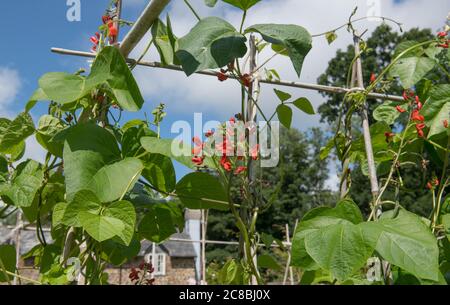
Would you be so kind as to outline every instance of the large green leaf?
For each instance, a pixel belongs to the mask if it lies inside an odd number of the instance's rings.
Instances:
[[[99,169],[88,183],[88,188],[96,193],[101,202],[111,202],[120,198],[123,198],[126,192],[132,188],[137,181],[144,167],[141,161],[136,158],[128,158],[109,165],[106,165]]]
[[[9,271],[7,272],[15,273],[16,269],[16,252],[14,246],[10,245],[0,245],[0,282],[9,282],[13,280],[13,276],[8,275],[3,271]]]
[[[400,104],[395,102],[390,101],[386,101],[375,109],[373,113],[374,118],[378,121],[382,121],[389,125],[393,125],[395,121],[400,115],[400,114],[395,107]]]
[[[390,75],[395,77],[399,77],[402,84],[405,89],[410,88],[426,76],[426,74],[432,70],[436,64],[434,60],[427,57],[410,56],[412,57],[401,58],[390,70]]]
[[[174,49],[170,39],[167,27],[159,18],[153,25],[151,31],[154,43],[160,56],[161,62],[163,65],[167,65],[174,64],[175,58]]]
[[[58,203],[55,207],[53,213],[54,213],[53,218],[55,225],[60,221],[64,225],[76,227],[80,227],[82,226],[78,216],[80,212],[90,212],[94,214],[100,213],[101,207],[101,203],[97,196],[92,191],[86,190],[81,190],[75,194],[74,198],[69,204],[65,203]]]
[[[82,227],[95,239],[100,242],[110,239],[117,236],[124,245],[129,245],[135,232],[136,213],[133,205],[127,201],[118,201],[106,206],[101,204],[99,199],[92,191],[82,190],[75,195],[73,201],[68,204],[60,203],[55,207],[54,211],[53,220],[60,222],[68,226]]]
[[[256,4],[262,0],[223,0],[223,1],[243,10],[244,11],[246,11]]]
[[[172,162],[169,157],[158,154],[152,154],[144,160],[145,167],[142,173],[143,177],[159,190],[165,193],[170,193],[175,189],[176,181],[176,175],[174,167]]]
[[[20,144],[30,136],[34,133],[35,130],[32,118],[28,113],[21,113],[13,121],[3,118],[0,119],[0,152],[8,154],[11,154],[16,146]]]
[[[172,235],[177,232],[175,224],[173,222],[171,211],[159,205],[155,205],[149,210],[141,221],[139,225],[138,231],[140,235],[148,240],[158,243],[161,243]]]
[[[120,243],[118,243],[113,240],[108,240],[102,243],[101,247],[102,251],[102,258],[108,262],[116,266],[120,266],[131,260],[137,256],[140,250],[141,246],[140,241],[135,238],[133,238],[130,245],[126,246]]]
[[[96,240],[100,242],[107,240],[119,235],[125,228],[124,223],[120,220],[116,218],[102,215],[95,214],[88,212],[80,212],[78,216],[83,227],[90,236]]]
[[[78,100],[87,95],[95,88],[99,85],[107,85],[111,90],[117,103],[124,109],[130,111],[138,111],[142,106],[144,101],[137,84],[121,53],[117,48],[108,46],[104,48],[97,56],[91,69],[91,74],[87,77],[60,72],[54,72],[48,73],[42,76],[38,82],[43,94],[39,94],[33,98],[33,100],[42,99],[49,99],[64,105]]]
[[[102,50],[97,56],[91,70],[91,73],[86,81],[88,87],[90,86],[94,86],[100,83],[106,82],[111,89],[118,104],[124,109],[130,111],[136,111],[140,110],[144,102],[138,86],[124,58],[118,48],[110,46],[102,49]]]
[[[39,80],[39,85],[44,94],[41,94],[33,98],[34,100],[48,99],[61,104],[67,104],[77,100],[86,95],[99,83],[89,82],[91,83],[86,84],[86,77],[62,72],[51,72],[42,76]]]
[[[36,131],[36,139],[41,146],[52,154],[62,158],[63,152],[64,143],[61,141],[55,141],[53,137],[59,132],[61,132],[65,127],[63,121],[53,116],[49,115],[45,115],[40,118],[38,123],[38,127]]]
[[[417,215],[400,209],[398,217],[393,218],[393,212],[386,212],[378,222],[365,223],[363,227],[365,236],[372,238],[376,238],[377,242],[376,247],[376,251],[386,260],[392,264],[402,268],[421,279],[426,279],[438,281],[439,277],[439,251],[436,239],[427,226]]]
[[[303,217],[294,235],[292,247],[292,265],[304,268],[306,270],[312,270],[317,269],[315,262],[307,252],[305,245],[305,237],[318,230],[330,226],[341,224],[360,224],[363,220],[362,215],[357,205],[352,200],[342,200],[337,204],[335,208],[321,207],[311,210]]]
[[[209,174],[198,172],[196,173],[192,173],[187,175],[180,180],[176,186],[176,192],[181,202],[187,207],[191,209],[209,209],[228,210],[228,200],[224,189],[218,179]]]
[[[124,226],[123,228],[117,235],[125,245],[129,245],[132,239],[135,232],[136,216],[136,212],[134,206],[130,202],[126,201],[119,201],[113,203],[106,208],[102,216],[110,217],[116,219],[121,220]]]
[[[71,201],[75,193],[84,189],[92,190],[102,202],[111,202],[123,197],[126,191],[132,188],[144,167],[141,161],[135,158],[128,158],[121,160],[120,152],[116,141],[113,135],[106,130],[92,123],[76,125],[68,132],[64,147],[64,165],[66,180],[67,200]]]
[[[0,186],[0,194],[5,201],[18,207],[28,207],[32,205],[34,198],[40,187],[43,179],[43,172],[39,163],[32,160],[28,160],[18,165],[10,183],[6,183]]]
[[[430,91],[430,97],[425,104],[421,112],[425,118],[426,123],[430,130],[428,136],[430,138],[437,136],[447,131],[447,129],[444,125],[444,121],[447,120],[447,123],[450,119],[450,85],[446,84],[444,85],[438,85],[433,87]]]
[[[307,253],[318,263],[320,267],[331,272],[334,278],[343,281],[347,279],[355,272],[364,266],[368,259],[372,254],[376,244],[370,239],[366,239],[360,225],[355,225],[349,222],[344,222],[337,224],[324,227],[313,231],[306,235],[305,240],[305,245]]]
[[[178,47],[176,53],[177,58],[180,60],[183,69],[188,76],[194,73],[202,70],[223,67],[237,58],[243,57],[247,53],[247,48],[245,44],[246,38],[241,34],[230,24],[224,20],[216,17],[208,17],[199,21],[195,27],[185,36],[178,40]]]
[[[306,29],[300,26],[296,25],[265,24],[258,24],[248,27],[245,32],[257,32],[261,34],[264,40],[268,42],[286,49],[297,73],[300,76],[304,60],[306,56],[312,48],[312,37]]]

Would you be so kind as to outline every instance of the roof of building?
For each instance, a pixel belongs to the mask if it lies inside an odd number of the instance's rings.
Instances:
[[[39,244],[39,241],[34,230],[21,230],[20,235],[20,256],[30,251],[34,247]],[[15,234],[11,236],[12,229],[0,225],[0,244],[14,244]],[[52,240],[50,232],[44,232],[44,236],[47,243],[52,243]]]
[[[156,253],[165,253],[171,257],[183,257],[192,258],[197,256],[192,242],[176,241],[168,240],[156,246]],[[142,243],[141,250],[139,254],[141,256],[152,253],[152,247],[153,243],[147,240]],[[189,240],[190,236],[185,233],[177,233],[171,236],[177,239]]]
[[[187,242],[171,241],[169,240],[157,246],[156,251],[158,253],[165,253],[172,257],[182,257],[193,258],[197,256],[192,242]],[[33,230],[22,230],[20,236],[20,256],[31,250],[35,246],[39,244],[39,241],[36,236],[36,232]],[[14,235],[10,236],[13,229],[0,225],[0,244],[14,244]],[[152,253],[152,242],[146,240],[141,243],[141,249],[138,256],[142,256]],[[191,237],[185,233],[177,233],[171,236],[174,238],[187,240]],[[52,241],[50,232],[44,232],[45,239],[49,243],[53,242]]]

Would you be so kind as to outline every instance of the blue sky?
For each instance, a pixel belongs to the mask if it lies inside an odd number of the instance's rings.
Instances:
[[[0,47],[0,116],[12,117],[22,110],[27,100],[36,88],[39,77],[46,72],[55,71],[76,72],[80,67],[88,68],[86,59],[69,56],[61,56],[50,52],[51,46],[86,51],[90,49],[89,37],[94,33],[101,22],[101,17],[109,0],[81,0],[81,22],[70,22],[65,18],[68,7],[65,0],[15,0],[2,2],[2,17],[0,23],[0,36],[2,40]],[[447,14],[450,10],[450,1],[446,0],[379,0],[323,0],[309,1],[287,0],[264,0],[255,7],[248,18],[247,25],[266,22],[283,23],[296,23],[304,26],[312,33],[323,32],[344,23],[355,5],[360,6],[359,15],[363,16],[374,10],[385,16],[394,18],[404,23],[406,29],[416,26],[429,27],[436,31],[444,24]],[[162,129],[163,136],[170,137],[170,128],[173,121],[182,119],[192,121],[194,112],[203,112],[205,119],[226,120],[239,110],[239,90],[233,82],[220,83],[213,79],[196,76],[189,78],[177,72],[137,68],[135,74],[146,101],[142,112],[125,115],[125,119],[137,117],[143,118],[143,111],[148,113],[162,101],[167,105],[168,117]],[[283,58],[277,58],[273,63],[284,79],[314,82],[324,70],[338,48],[343,48],[352,41],[344,30],[335,44],[329,47],[323,39],[315,40],[313,50],[306,60],[301,78],[296,77],[289,61]],[[174,0],[168,10],[174,24],[175,33],[179,36],[183,35],[197,22],[180,0]],[[202,16],[213,15],[224,17],[235,25],[239,23],[240,12],[220,2],[215,9],[205,7],[202,0],[191,0]],[[123,19],[134,21],[148,1],[144,0],[125,0]],[[294,126],[303,130],[313,126],[320,126],[318,116],[307,116],[296,112],[294,119]],[[271,87],[264,86],[261,102],[263,109],[272,112],[276,104]],[[318,93],[301,90],[288,89],[295,96],[307,96],[316,107],[324,101]],[[42,158],[42,152],[35,141],[30,141],[28,157]],[[41,103],[33,110],[32,114],[36,121],[46,110],[46,103]],[[376,21],[357,24],[363,29],[373,30],[378,24]],[[146,60],[158,60],[157,54],[153,51],[147,55]],[[130,57],[136,57],[144,47],[143,42]],[[185,172],[179,168],[179,177]]]

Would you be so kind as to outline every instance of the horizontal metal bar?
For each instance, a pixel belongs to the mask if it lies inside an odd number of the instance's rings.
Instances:
[[[120,48],[121,52],[126,58],[137,45],[149,30],[152,25],[157,19],[161,13],[171,0],[154,0],[149,3],[140,16],[134,24],[121,43]]]
[[[343,94],[356,90],[353,89],[322,85],[305,83],[290,81],[261,79],[259,83],[274,85],[297,88],[339,94]],[[92,58],[96,57],[96,54],[88,52],[78,51],[59,48],[52,48],[51,51],[58,54],[78,56]],[[176,71],[183,71],[181,67],[173,65],[164,65],[158,62],[139,61],[138,65],[147,67],[164,69]],[[376,93],[369,93],[367,97],[384,100],[399,101],[404,101],[403,97],[399,96]],[[197,74],[217,77],[217,71],[206,70],[208,71],[199,71]],[[128,58],[126,62],[132,63],[136,63],[136,60]],[[234,78],[232,75],[230,78]]]

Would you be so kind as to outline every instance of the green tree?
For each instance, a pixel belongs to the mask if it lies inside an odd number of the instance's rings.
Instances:
[[[365,85],[369,85],[371,73],[377,74],[385,68],[392,61],[395,49],[400,43],[410,40],[420,42],[433,39],[434,35],[430,29],[421,29],[415,28],[400,34],[392,30],[390,26],[383,24],[378,27],[366,41],[368,51],[362,54],[362,60]],[[402,205],[409,210],[427,217],[431,210],[431,196],[425,187],[426,183],[433,175],[434,165],[430,164],[426,169],[419,166],[407,166],[401,169],[404,185],[398,196]],[[350,67],[355,54],[353,45],[349,45],[345,51],[338,50],[335,57],[330,61],[327,69],[318,79],[318,84],[333,86],[346,87],[347,73],[342,73]],[[369,213],[370,209],[368,204],[371,200],[370,185],[368,179],[358,166],[352,168],[352,186],[350,190],[350,195],[365,213]],[[339,115],[339,108],[344,98],[344,94],[336,94],[322,93],[327,101],[318,108],[321,116],[321,121],[331,124],[335,123]],[[375,99],[368,99],[369,113],[369,119],[373,124],[372,111],[383,102]],[[426,77],[436,83],[445,81],[445,76],[435,70]],[[402,95],[403,89],[399,84],[395,83],[389,89],[389,94]],[[394,198],[394,190],[387,190],[385,197],[390,199]],[[403,126],[396,126],[400,131]],[[358,118],[354,117],[356,123]]]

